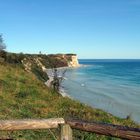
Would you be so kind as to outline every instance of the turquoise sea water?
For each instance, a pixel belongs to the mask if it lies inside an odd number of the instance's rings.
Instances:
[[[81,65],[82,63],[84,66],[78,68],[68,69],[66,75],[66,79],[63,84],[66,93],[71,97],[89,105],[96,108],[102,109],[112,114],[120,117],[125,118],[129,115],[130,115],[133,120],[140,123],[140,60],[79,60]]]

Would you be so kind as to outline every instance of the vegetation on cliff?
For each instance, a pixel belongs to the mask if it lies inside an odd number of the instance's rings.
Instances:
[[[0,119],[18,119],[35,118],[39,119],[40,118],[50,118],[54,117],[73,118],[77,118],[85,120],[104,122],[108,123],[119,124],[134,127],[139,127],[129,119],[122,119],[115,117],[110,114],[106,113],[101,110],[92,108],[76,101],[72,100],[68,98],[65,98],[47,88],[37,75],[39,75],[35,73],[25,71],[22,65],[18,64],[11,64],[7,62],[1,62],[0,69],[0,100],[1,104],[0,109]],[[40,130],[32,131],[26,130],[28,131],[18,131],[8,132],[0,131],[0,138],[10,138],[22,140],[26,139],[30,140],[41,139],[53,140],[52,136],[48,130]],[[74,140],[92,140],[94,139],[96,140],[115,139],[107,137],[80,131],[74,129]],[[56,129],[51,131],[59,138],[60,130]]]

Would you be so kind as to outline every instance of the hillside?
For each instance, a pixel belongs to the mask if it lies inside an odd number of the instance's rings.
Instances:
[[[24,67],[20,63],[14,64],[2,61],[0,65],[0,99],[1,103],[0,108],[0,119],[15,119],[38,118],[50,118],[54,117],[73,118],[77,118],[85,120],[104,122],[116,124],[127,125],[125,126],[139,127],[129,119],[122,119],[115,117],[110,114],[106,113],[101,110],[92,108],[83,104],[65,97],[61,97],[58,93],[54,92],[50,89],[45,86],[43,80],[41,80],[42,76],[38,78],[38,74],[26,71]],[[48,130],[41,130],[43,131],[38,130],[34,131],[22,131],[4,132],[0,132],[0,138],[8,138],[8,137],[20,140],[28,139],[29,140],[42,139],[53,140],[52,136]],[[99,140],[112,139],[104,136],[99,136],[94,134],[83,132],[75,130],[74,133],[74,139],[77,140]],[[55,130],[52,130],[57,137],[59,136],[59,129]]]

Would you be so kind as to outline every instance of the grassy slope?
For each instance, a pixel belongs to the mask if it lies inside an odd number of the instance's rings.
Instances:
[[[126,120],[120,119],[97,109],[93,109],[78,102],[67,98],[64,98],[60,96],[56,93],[54,93],[47,88],[43,83],[44,82],[39,81],[32,73],[28,73],[24,71],[21,67],[17,66],[13,66],[8,64],[9,65],[0,65],[0,119],[5,119],[38,118],[49,118],[53,117],[76,118],[80,118],[80,119],[96,121],[105,122],[116,124],[118,124],[136,127],[136,126],[132,121],[128,119]],[[53,138],[48,130],[39,131],[35,130],[37,131],[24,131],[4,132],[0,132],[0,138],[5,137],[12,137],[16,139],[22,139],[20,140],[29,139],[27,140],[34,139],[49,139],[47,140],[52,139],[53,140]],[[110,139],[110,138],[103,136],[98,136],[94,134],[86,133],[74,130],[74,136],[76,140],[78,139],[80,140],[84,139],[88,140],[97,139]],[[55,134],[56,135],[58,136],[60,130],[56,129],[58,130],[52,130]]]

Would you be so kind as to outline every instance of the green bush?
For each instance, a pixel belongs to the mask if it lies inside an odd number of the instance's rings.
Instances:
[[[17,55],[13,53],[8,53],[6,57],[6,62],[13,64],[17,64],[22,62],[20,61],[18,56],[19,55]]]
[[[36,65],[35,64],[32,68],[32,72],[36,75],[38,79],[44,82],[45,82],[49,79],[46,71],[45,73],[41,68]]]
[[[26,98],[28,95],[28,93],[23,91],[18,92],[15,96],[17,98]]]
[[[0,58],[3,58],[5,61],[7,53],[3,50],[0,50]]]

